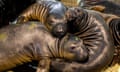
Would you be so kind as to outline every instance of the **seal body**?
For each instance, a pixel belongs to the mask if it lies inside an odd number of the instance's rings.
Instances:
[[[22,64],[26,62],[31,62],[29,61],[35,60],[39,61],[37,72],[45,71],[47,72],[49,71],[50,59],[59,58],[64,59],[70,61],[75,61],[80,62],[85,60],[88,59],[88,51],[86,47],[82,45],[81,46],[82,42],[81,39],[77,37],[72,35],[68,35],[64,37],[61,39],[56,38],[52,36],[44,26],[38,22],[27,22],[23,24],[10,25],[4,28],[0,29],[0,71],[3,71],[14,67],[18,65]]]
[[[67,28],[66,23],[66,18],[65,13],[67,9],[61,2],[55,1],[46,0],[42,1],[38,1],[34,4],[29,7],[24,11],[19,16],[14,22],[16,23],[20,23],[25,22],[31,20],[37,20],[39,21],[46,26],[53,35],[57,37],[61,37],[65,35],[66,33]]]
[[[89,49],[89,57],[88,61],[87,61],[84,63],[73,63],[75,62],[71,63],[65,62],[53,61],[52,64],[54,68],[55,71],[55,69],[59,72],[59,71],[62,72],[87,72],[87,71],[91,72],[95,72],[99,71],[110,63],[113,57],[114,52],[114,48],[112,38],[110,33],[109,32],[108,26],[106,24],[103,18],[99,15],[85,10],[80,8],[71,8],[69,9],[68,10],[67,18],[68,20],[68,26],[69,32],[74,34],[78,36],[83,40],[83,44]],[[57,66],[61,66],[63,68],[58,68]]]
[[[119,27],[120,23],[120,17],[113,14],[109,14],[103,13],[97,11],[91,10],[87,10],[93,13],[95,13],[101,16],[102,16],[106,23],[109,28],[111,34],[114,42],[114,46],[116,47],[120,47],[120,32],[119,34],[120,30],[120,25]]]

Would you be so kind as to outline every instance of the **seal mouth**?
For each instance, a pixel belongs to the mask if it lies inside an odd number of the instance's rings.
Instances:
[[[82,50],[84,49],[81,50],[77,53],[75,55],[74,61],[81,62],[79,63],[84,63],[88,61],[89,57],[88,55],[88,51],[85,50],[87,49]],[[79,48],[81,48],[80,46]],[[82,51],[82,52],[81,53],[81,51]],[[80,52],[80,53],[79,54],[79,52]]]

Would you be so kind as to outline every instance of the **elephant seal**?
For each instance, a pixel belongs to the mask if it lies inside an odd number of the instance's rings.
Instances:
[[[30,20],[37,20],[39,21],[46,26],[49,31],[55,36],[60,38],[65,35],[67,31],[66,18],[65,13],[67,9],[61,2],[57,1],[43,0],[45,1],[37,1],[37,3],[32,4],[32,5],[23,11],[24,12],[20,14],[17,19],[13,22],[14,24],[19,23],[26,22]]]
[[[82,46],[83,41],[78,37],[70,34],[67,34],[67,35],[60,39],[55,37],[51,35],[44,25],[43,25],[39,22],[26,22],[23,24],[10,25],[1,29],[0,30],[0,71],[3,71],[14,67],[18,65],[22,64],[26,62],[32,62],[30,61],[35,60],[39,61],[37,72],[48,72],[50,67],[49,68],[51,60],[51,59],[60,58],[69,61],[73,61],[82,62],[88,59],[88,52],[87,48],[83,45]]]
[[[75,8],[76,7],[72,8],[69,8],[67,12],[67,15],[68,19],[67,17],[68,24],[67,22],[68,28],[68,32],[72,33],[76,35],[82,39],[83,41],[83,45],[84,45],[88,48],[89,52],[89,57],[88,61],[87,61],[84,63],[79,63],[75,62],[71,63],[63,61],[52,61],[52,66],[53,70],[56,70],[58,72],[89,72],[87,71],[92,72],[98,72],[105,67],[109,65],[112,60],[114,53],[114,49],[115,49],[113,44],[114,44],[108,27],[106,23],[102,17],[96,13],[93,13],[84,9],[78,8],[79,7]],[[61,67],[63,68],[60,68]]]

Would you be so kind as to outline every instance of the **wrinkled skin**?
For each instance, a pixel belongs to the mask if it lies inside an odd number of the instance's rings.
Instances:
[[[72,9],[68,9],[68,14],[67,12],[68,19],[67,17],[68,21],[68,29],[69,29],[68,31],[72,33],[77,35],[78,36],[83,40],[83,44],[88,48],[89,52],[89,57],[88,61],[84,62],[86,63],[81,63],[73,62],[71,63],[63,61],[59,60],[61,61],[52,61],[52,66],[53,70],[56,70],[56,72],[89,72],[87,71],[92,72],[98,72],[102,69],[108,65],[109,65],[112,60],[114,52],[113,42],[111,37],[111,33],[110,35],[108,27],[106,24],[104,20],[101,16],[96,13],[92,13],[91,11],[87,11],[79,8],[70,8]]]
[[[119,55],[120,47],[120,17],[113,14],[108,14],[97,11],[91,10],[87,10],[93,12],[93,13],[97,13],[97,14],[102,16],[106,23],[109,28],[111,34],[114,42],[115,52],[114,53],[114,57],[111,65],[113,65],[117,63],[120,63],[119,58],[120,60],[120,53]]]
[[[1,29],[0,30],[0,71],[3,71],[17,66],[27,62],[32,62],[30,61],[35,60],[39,61],[38,67],[36,72],[49,72],[50,65],[51,59],[59,58],[64,59],[70,61],[82,62],[83,61],[88,59],[88,49],[84,46],[81,44],[83,43],[81,39],[73,35],[69,34],[64,37],[61,39],[56,38],[52,36],[42,24],[38,22],[27,22],[23,24],[10,25]]]
[[[61,2],[55,1],[51,1],[47,0],[49,1],[39,1],[36,3],[35,3],[23,11],[23,13],[21,13],[19,17],[14,21],[15,24],[18,23],[26,22],[30,20],[37,20],[39,21],[47,27],[47,28],[52,34],[53,35],[56,37],[59,37],[60,38],[65,35],[67,31],[66,18],[65,13],[67,9]]]
[[[109,28],[111,34],[114,42],[114,46],[116,47],[120,47],[120,17],[113,14],[108,14],[96,11],[92,10],[87,10],[90,11],[99,15],[102,16],[106,23]]]
[[[68,8],[68,10],[65,12],[66,21],[68,22],[66,24],[67,24],[67,30],[65,29],[66,31],[62,31],[62,32],[65,32],[68,31],[69,33],[72,33],[78,36],[79,37],[83,40],[83,44],[85,47],[88,48],[89,58],[88,61],[82,63],[72,62],[73,63],[65,62],[64,60],[62,63],[61,61],[59,62],[59,61],[52,61],[52,68],[58,72],[59,70],[60,72],[66,72],[67,71],[67,72],[79,72],[80,71],[81,72],[91,71],[91,72],[94,72],[94,71],[96,72],[104,68],[104,67],[106,67],[107,65],[110,64],[111,61],[113,57],[113,54],[114,54],[114,47],[113,47],[113,42],[112,41],[111,35],[110,36],[109,30],[105,22],[104,19],[102,19],[102,17],[100,15],[95,14],[91,12],[88,12],[88,11],[79,8]],[[51,25],[51,29],[49,27],[47,27],[47,25],[49,26],[49,24],[46,25],[46,27],[49,29],[50,33],[51,31],[54,30],[54,28],[57,28],[56,25],[58,24],[58,26],[59,26],[59,23],[56,24],[55,26],[53,24]],[[58,27],[58,30],[59,30],[59,27]],[[63,28],[63,27],[60,27],[60,28]],[[52,18],[50,18],[51,20]],[[57,20],[54,20],[57,21]],[[61,67],[58,67],[61,66]],[[49,18],[50,16],[48,18]],[[63,19],[65,19],[63,18]],[[57,30],[55,29],[55,30]],[[61,24],[62,25],[62,24]],[[63,29],[64,30],[64,29]]]

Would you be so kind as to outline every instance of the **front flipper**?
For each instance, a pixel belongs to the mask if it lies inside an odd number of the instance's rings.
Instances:
[[[28,21],[26,17],[22,16],[19,16],[16,20],[10,23],[10,24],[14,24],[23,23]]]
[[[50,62],[51,62],[49,58],[42,58],[39,62],[38,67],[36,72],[49,72],[50,68]]]

